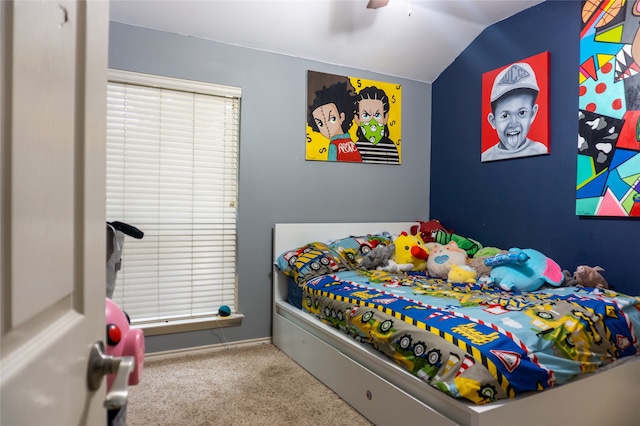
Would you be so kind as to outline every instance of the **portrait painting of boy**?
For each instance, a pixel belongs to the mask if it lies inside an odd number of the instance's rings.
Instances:
[[[482,109],[483,113],[482,128],[481,161],[486,162],[538,155],[549,154],[548,109],[548,52],[542,53],[484,74],[482,80]]]

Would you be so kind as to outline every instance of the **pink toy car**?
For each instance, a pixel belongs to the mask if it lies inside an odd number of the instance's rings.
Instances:
[[[134,357],[134,368],[129,376],[128,385],[134,385],[138,384],[142,376],[145,348],[143,331],[139,329],[134,329],[130,328],[129,321],[125,313],[121,310],[117,304],[107,297],[105,310],[106,318],[106,326],[107,342],[104,354],[116,357],[130,356]],[[107,389],[109,392],[117,374],[110,374],[107,378]]]

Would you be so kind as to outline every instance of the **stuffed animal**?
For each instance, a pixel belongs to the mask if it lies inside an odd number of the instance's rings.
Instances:
[[[489,258],[485,260],[485,264],[494,264],[490,273],[491,283],[507,291],[536,291],[546,283],[556,286],[560,286],[564,280],[564,276],[561,269],[557,263],[543,254],[533,249],[526,249],[512,248],[507,255],[499,255],[494,258]]]
[[[468,257],[466,251],[459,248],[455,241],[451,241],[445,245],[430,242],[432,249],[427,260],[427,270],[430,276],[440,278],[447,278],[447,277],[452,265],[466,265]]]
[[[455,241],[458,247],[466,251],[468,256],[472,256],[476,254],[477,251],[483,248],[482,244],[474,239],[455,234],[453,230],[445,228],[438,220],[434,219],[427,222],[418,221],[419,225],[415,225],[410,228],[413,235],[419,233],[422,239],[425,243],[434,242],[444,245],[448,244],[451,241]]]
[[[360,269],[373,270],[379,268],[385,267],[389,265],[389,260],[393,258],[395,251],[395,246],[393,243],[386,246],[381,244],[376,246],[363,257],[359,266]]]
[[[573,275],[575,279],[577,284],[584,287],[609,289],[608,283],[604,277],[599,273],[604,271],[604,269],[598,266],[592,267],[584,265],[579,265]]]
[[[418,271],[427,269],[427,259],[429,255],[424,243],[418,235],[410,235],[406,232],[403,232],[394,239],[395,252],[393,258],[389,260],[389,265],[380,269],[392,272],[409,271]]]
[[[439,231],[447,233],[453,233],[453,230],[449,230],[444,227],[437,219],[433,219],[428,221],[429,222],[418,221],[418,225],[413,225],[411,228],[411,232],[413,235],[420,234],[421,239],[426,243],[432,242],[436,242],[434,235]]]
[[[477,280],[477,273],[471,266],[467,265],[455,265],[451,265],[451,268],[448,274],[448,282],[462,283],[466,283],[475,284]]]
[[[471,238],[462,236],[454,233],[446,233],[442,231],[437,231],[434,236],[435,241],[442,244],[447,244],[451,241],[455,241],[459,248],[465,250],[468,256],[472,256],[479,250],[483,247],[481,243]]]
[[[428,251],[420,237],[417,235],[410,235],[406,232],[403,232],[395,238],[393,243],[387,246],[377,246],[364,256],[360,264],[360,268],[369,270],[376,269],[383,270],[395,273],[400,272],[426,270]]]
[[[527,253],[521,250],[512,250],[507,253],[503,254],[499,254],[484,260],[484,264],[491,267],[512,264],[522,265],[528,261],[530,257]]]
[[[563,270],[564,280],[562,284],[563,287],[568,287],[577,286],[577,282],[573,275],[567,270]]]
[[[500,254],[505,254],[509,252],[495,247],[484,247],[475,254],[472,258],[468,260],[467,265],[473,268],[476,272],[478,277],[489,276],[492,267],[485,265],[484,260],[490,257]]]
[[[484,247],[478,251],[474,256],[476,258],[482,258],[491,257],[495,256],[499,254],[504,254],[508,253],[508,251],[495,247]]]

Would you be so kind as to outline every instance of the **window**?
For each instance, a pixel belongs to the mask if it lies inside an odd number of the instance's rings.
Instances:
[[[107,221],[122,221],[138,228],[145,233],[141,240],[125,237],[122,258],[122,268],[118,273],[113,300],[130,316],[132,325],[152,329],[168,331],[167,326],[191,329],[185,325],[215,319],[220,305],[230,306],[233,317],[237,317],[236,264],[236,244],[240,89],[141,74],[110,70],[107,103]]]

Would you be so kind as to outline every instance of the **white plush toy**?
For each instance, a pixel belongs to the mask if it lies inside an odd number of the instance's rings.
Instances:
[[[468,257],[466,251],[460,249],[455,241],[451,241],[447,245],[443,245],[436,243],[427,245],[431,248],[427,262],[427,270],[430,276],[440,278],[447,278],[452,265],[466,265]]]

